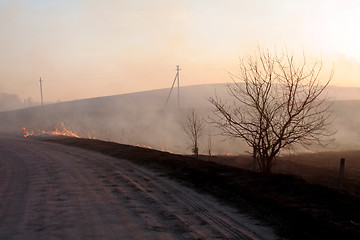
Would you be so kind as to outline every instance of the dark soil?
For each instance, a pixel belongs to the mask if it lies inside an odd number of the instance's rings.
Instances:
[[[140,165],[154,169],[171,178],[176,179],[189,186],[199,191],[213,195],[221,201],[237,208],[242,212],[254,215],[271,225],[278,231],[278,235],[285,239],[360,239],[360,197],[343,191],[316,184],[308,183],[304,179],[292,175],[276,174],[266,177],[256,172],[209,161],[197,160],[191,157],[173,154],[150,149],[104,141],[63,137],[50,137],[41,139],[95,151],[118,158],[127,159]]]

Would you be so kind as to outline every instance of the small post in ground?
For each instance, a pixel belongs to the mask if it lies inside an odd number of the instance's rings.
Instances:
[[[344,173],[345,165],[345,158],[341,158],[340,161],[340,165],[339,180],[339,187],[342,188],[343,186]]]

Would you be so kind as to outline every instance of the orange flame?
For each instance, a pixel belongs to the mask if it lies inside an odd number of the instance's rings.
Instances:
[[[135,146],[149,149],[154,149],[150,146],[149,146],[142,144],[138,144]]]
[[[67,127],[62,121],[61,125],[61,129],[55,127],[55,130],[50,131],[40,130],[40,129],[36,131],[32,130],[27,131],[25,127],[21,128],[24,132],[24,137],[34,136],[47,135],[56,135],[69,136],[79,138],[81,137],[78,135],[73,131],[72,131],[71,127]],[[96,139],[95,138],[90,136],[90,134],[88,134],[88,138],[92,139]]]
[[[25,127],[22,128],[24,132],[24,137],[28,137],[36,134],[35,133],[34,131],[26,131]]]

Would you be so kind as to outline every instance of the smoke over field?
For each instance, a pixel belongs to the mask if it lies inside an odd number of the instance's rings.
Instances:
[[[239,140],[227,139],[219,135],[218,131],[209,123],[212,112],[211,105],[208,101],[209,97],[217,96],[230,104],[234,101],[228,97],[226,85],[219,84],[215,85],[199,85],[180,88],[180,100],[181,108],[178,109],[176,91],[174,91],[167,106],[164,105],[170,89],[164,89],[105,97],[73,101],[47,105],[43,107],[35,107],[19,110],[0,113],[0,132],[14,132],[23,135],[23,127],[28,130],[37,130],[52,131],[56,128],[62,128],[62,124],[70,128],[75,133],[81,137],[93,137],[100,139],[135,145],[145,145],[154,148],[179,153],[190,153],[191,148],[182,127],[186,112],[193,108],[204,118],[205,124],[204,133],[200,141],[200,153],[207,153],[209,146],[208,141],[211,137],[211,153],[216,154],[240,154],[249,150],[245,144]],[[313,145],[310,151],[333,150],[355,150],[360,149],[360,132],[359,128],[360,110],[360,90],[355,88],[349,88],[329,87],[327,91],[327,97],[330,101],[334,101],[332,108],[334,118],[331,128],[336,131],[334,142],[325,149]]]

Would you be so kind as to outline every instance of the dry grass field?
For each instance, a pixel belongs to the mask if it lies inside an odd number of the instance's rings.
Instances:
[[[273,169],[274,173],[294,175],[302,178],[310,183],[316,184],[320,184],[324,186],[349,193],[355,195],[360,196],[360,151],[326,151],[328,152],[308,153],[285,155],[279,157],[276,161]],[[215,162],[245,169],[251,170],[252,166],[251,157],[247,155],[243,155],[239,156],[217,156],[211,157],[211,160]],[[342,188],[339,187],[339,181],[340,159],[345,157],[345,168],[343,184]],[[203,157],[204,160],[210,158],[206,157]]]

